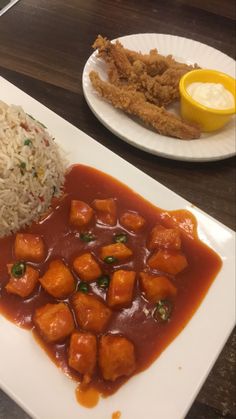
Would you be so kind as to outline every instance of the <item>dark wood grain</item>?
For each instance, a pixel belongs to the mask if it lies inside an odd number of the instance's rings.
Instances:
[[[169,33],[194,39],[212,46],[233,57],[235,56],[235,29],[233,20],[209,13],[178,0],[165,1],[107,0],[68,0],[22,0],[0,19],[0,74],[64,118],[131,163],[231,228],[235,229],[236,174],[234,158],[208,163],[193,163],[173,161],[150,155],[134,148],[117,138],[98,122],[89,109],[83,97],[81,79],[84,65],[91,52],[91,45],[97,34],[101,33],[112,39],[119,36],[135,33],[148,32]],[[235,357],[236,335],[234,331],[229,339],[188,414],[186,419],[232,419],[236,417],[235,391]],[[3,393],[0,393],[0,419],[25,419],[29,417]]]

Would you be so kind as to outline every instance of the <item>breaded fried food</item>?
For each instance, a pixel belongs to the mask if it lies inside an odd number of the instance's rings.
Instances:
[[[181,77],[187,72],[193,69],[194,67],[179,63],[170,56],[165,57],[157,53],[157,50],[152,50],[149,55],[138,53],[125,49],[119,41],[113,43],[99,35],[93,45],[93,48],[98,49],[98,57],[102,58],[108,65],[108,78],[110,82],[119,86],[124,84],[135,89],[140,92],[144,93],[147,100],[160,106],[166,106],[174,101],[179,99],[179,82]]]
[[[145,95],[143,93],[135,91],[134,89],[125,87],[119,87],[108,82],[103,81],[95,71],[91,71],[89,75],[92,84],[94,88],[98,93],[115,107],[124,111],[129,114],[139,117],[144,123],[153,128],[159,133],[165,136],[170,136],[186,140],[199,138],[200,134],[199,128],[188,123],[175,116],[175,115],[146,101]]]

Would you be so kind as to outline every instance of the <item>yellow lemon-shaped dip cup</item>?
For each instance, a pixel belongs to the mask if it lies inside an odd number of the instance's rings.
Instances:
[[[236,99],[236,80],[227,74],[213,70],[197,69],[187,73],[181,78],[179,86],[180,92],[180,105],[181,115],[184,119],[199,125],[202,131],[207,132],[215,131],[223,127],[230,119],[233,114],[235,114],[236,109],[235,105]],[[231,96],[230,107],[226,107],[223,109],[219,109],[216,107],[211,107],[206,100],[201,103],[189,93],[191,88],[198,85],[199,84],[200,88],[206,86],[208,89],[207,93],[209,97],[211,91],[212,83],[217,84],[226,95]],[[213,95],[216,95],[217,91],[216,89]],[[224,92],[226,88],[228,92]],[[192,84],[196,82],[196,85]]]

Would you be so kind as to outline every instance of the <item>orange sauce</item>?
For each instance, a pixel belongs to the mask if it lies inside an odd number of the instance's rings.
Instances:
[[[120,419],[121,415],[121,412],[119,411],[117,411],[112,414],[112,419]]]
[[[111,320],[104,333],[120,333],[132,341],[135,347],[137,359],[137,373],[147,368],[182,330],[197,309],[221,267],[222,262],[217,254],[198,239],[196,220],[192,214],[184,210],[169,212],[154,206],[123,184],[111,177],[93,168],[81,165],[76,165],[71,168],[66,177],[64,198],[54,207],[52,212],[40,222],[33,225],[24,231],[43,236],[49,256],[45,263],[34,264],[42,276],[48,268],[50,260],[57,258],[64,260],[71,268],[74,257],[88,247],[99,260],[99,248],[105,243],[112,243],[113,235],[124,230],[118,221],[114,227],[106,228],[99,226],[96,222],[90,227],[97,238],[96,242],[88,245],[79,240],[78,233],[69,224],[69,214],[71,199],[79,199],[90,204],[94,199],[113,198],[117,199],[118,213],[118,220],[123,212],[128,210],[137,212],[145,218],[146,222],[145,228],[139,233],[135,234],[128,233],[129,246],[133,250],[134,258],[123,267],[134,270],[138,274],[146,268],[149,255],[147,247],[147,239],[152,228],[158,223],[166,227],[179,226],[181,231],[182,248],[189,264],[188,268],[172,279],[178,289],[173,315],[170,322],[166,324],[160,324],[156,322],[151,314],[153,307],[150,303],[144,300],[140,291],[138,278],[134,292],[133,305],[125,310],[113,311]],[[14,235],[0,240],[0,312],[16,324],[27,329],[34,329],[33,316],[36,308],[56,301],[39,284],[35,291],[29,298],[23,299],[17,296],[6,292],[5,287],[9,279],[7,271],[7,263],[14,263]],[[115,392],[128,378],[120,377],[114,383],[104,380],[98,367],[88,388],[79,385],[76,391],[76,397],[80,404],[87,407],[93,407],[98,403],[99,395],[107,396]],[[64,372],[78,382],[82,382],[82,377],[68,366],[68,352],[69,338],[59,344],[48,344],[34,331],[38,342],[46,351],[51,358]],[[99,289],[95,281],[91,286],[91,292],[106,301],[106,291]],[[112,275],[113,266],[103,264],[102,269],[105,274]],[[119,412],[115,412],[113,419],[119,419]],[[69,297],[67,302],[73,312]]]
[[[80,405],[87,408],[92,408],[96,406],[99,400],[100,396],[100,394],[95,388],[91,387],[85,387],[81,384],[79,384],[76,389],[76,398]],[[118,419],[119,417],[115,418]]]

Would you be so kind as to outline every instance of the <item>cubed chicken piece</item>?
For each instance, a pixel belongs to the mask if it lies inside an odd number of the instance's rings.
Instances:
[[[99,265],[94,258],[91,253],[85,253],[75,258],[73,265],[73,266],[76,272],[83,281],[87,281],[88,282],[96,280],[102,273],[101,269]]]
[[[108,296],[108,305],[113,308],[114,307],[122,307],[130,305],[132,301],[133,296],[133,292],[135,281],[136,273],[133,271],[121,270],[117,270],[113,275],[109,285]]]
[[[144,292],[147,299],[151,302],[156,303],[158,300],[165,299],[168,297],[175,297],[177,293],[177,289],[176,288],[169,279],[163,276],[157,276],[148,274],[144,272],[143,272],[141,273],[140,274],[141,279],[140,281],[141,283],[141,287]]]
[[[176,228],[165,228],[165,227],[161,225],[156,225],[152,230],[150,234],[150,237],[147,246],[150,250],[153,250],[159,248],[164,248],[172,250],[180,250],[181,246],[181,239],[179,230]]]
[[[82,201],[78,200],[73,200],[71,201],[70,214],[70,224],[76,227],[82,227],[87,225],[91,222],[93,215],[94,212],[92,208],[86,203]]]
[[[41,262],[45,257],[45,248],[44,243],[41,237],[37,235],[32,234],[28,234],[18,233],[15,239],[14,250],[16,258],[20,260],[25,260],[35,262]]]
[[[116,203],[114,199],[113,198],[110,198],[106,199],[95,199],[92,204],[96,211],[96,217],[99,223],[105,224],[113,226],[116,224],[117,220],[117,212]]]
[[[102,332],[108,323],[110,319],[112,313],[110,309],[98,298],[93,295],[86,294],[81,292],[78,292],[72,296],[72,302],[76,317],[79,325],[82,329],[98,333]]]
[[[72,314],[68,306],[64,303],[59,303],[55,304],[47,304],[35,310],[34,322],[37,329],[45,341],[50,342],[55,342],[62,341],[71,334],[74,329],[74,322]]]
[[[165,272],[170,274],[175,275],[179,273],[185,269],[188,265],[187,259],[183,253],[179,251],[169,250],[159,250],[154,253],[148,260],[148,264],[151,268],[156,269],[162,272]]]
[[[134,212],[128,211],[127,210],[120,218],[120,224],[129,230],[136,232],[142,229],[142,228],[145,224],[145,219],[140,215]]]
[[[76,331],[72,333],[70,340],[69,353],[68,360],[69,366],[84,376],[84,381],[88,382],[93,374],[96,366],[97,350],[97,343],[96,338],[92,333]]]
[[[102,247],[100,251],[100,255],[101,259],[106,261],[106,257],[107,258],[111,257],[118,261],[129,258],[133,253],[131,249],[128,248],[125,244],[121,243],[117,243],[108,245]]]
[[[99,345],[99,358],[98,360],[100,369],[105,380],[115,381],[118,378],[122,376],[129,376],[135,371],[136,365],[134,346],[133,343],[126,338],[118,335],[106,335],[101,337]]]
[[[50,263],[49,268],[45,273],[39,280],[45,290],[51,295],[56,298],[65,298],[74,291],[75,287],[75,281],[70,271],[66,265],[60,260],[55,260]]]
[[[15,294],[23,298],[28,297],[33,291],[38,283],[39,273],[37,270],[26,264],[25,267],[25,271],[23,275],[19,277],[15,277],[12,272],[12,267],[15,265],[11,264],[7,265],[9,276],[10,274],[10,279],[5,288],[9,293]]]

